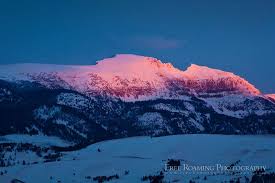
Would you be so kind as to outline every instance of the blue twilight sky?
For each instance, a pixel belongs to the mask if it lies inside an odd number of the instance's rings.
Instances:
[[[0,0],[0,64],[30,62],[64,64],[93,64],[98,60],[119,53],[131,53],[155,57],[165,61],[171,62],[177,67],[184,69],[191,63],[206,65],[210,67],[231,71],[244,77],[265,93],[275,93],[275,76],[274,72],[275,64],[275,0],[165,0],[49,0]]]

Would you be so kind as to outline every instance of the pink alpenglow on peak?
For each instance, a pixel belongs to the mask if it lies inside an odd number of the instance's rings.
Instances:
[[[190,75],[190,79],[199,79],[197,80],[204,79],[214,79],[225,78],[234,77],[236,76],[232,73],[223,71],[217,69],[213,69],[205,66],[200,66],[195,64],[191,64],[187,69],[185,72],[189,77]]]
[[[231,94],[254,95],[261,95],[260,91],[244,79],[232,73],[193,64],[184,71],[179,70],[169,63],[163,63],[159,60],[155,58],[128,54],[118,54],[111,58],[107,58],[97,62],[96,65],[84,66],[74,66],[35,64],[21,64],[0,66],[0,79],[11,80],[26,80],[35,81],[50,88],[60,86],[64,88],[73,89],[84,94],[95,95],[102,94],[106,94],[113,97],[117,97],[126,101],[141,100],[145,100],[157,98],[180,98],[187,95],[210,96],[221,95],[225,93]]]
[[[162,63],[161,61],[151,57],[140,56],[128,54],[119,54],[114,57],[105,59],[98,61],[96,65],[94,66],[95,72],[99,73],[103,78],[105,74],[111,76],[111,77],[116,76],[120,76],[125,77],[125,79],[137,78],[145,81],[149,81],[157,80],[158,74],[159,73],[165,74],[167,76],[174,77],[178,77],[182,75],[181,71],[173,67],[172,64],[168,63]]]
[[[210,83],[213,82],[220,85],[215,87],[221,87],[221,89],[224,87],[231,87],[232,90],[236,89],[240,92],[244,94],[253,95],[260,95],[261,93],[257,88],[244,79],[234,74],[234,73],[222,71],[223,70],[214,69],[204,66],[200,66],[195,64],[191,64],[184,73],[187,75],[190,80],[201,82],[206,82]]]
[[[265,96],[270,99],[274,101],[275,103],[275,94],[266,94]]]

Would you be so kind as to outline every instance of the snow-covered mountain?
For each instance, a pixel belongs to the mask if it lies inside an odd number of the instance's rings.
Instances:
[[[99,61],[96,65],[86,66],[53,65],[37,64],[17,64],[0,66],[0,103],[1,125],[0,134],[26,133],[58,136],[70,141],[79,142],[138,135],[161,135],[187,133],[211,133],[236,134],[275,133],[275,110],[274,95],[264,95],[255,87],[244,79],[232,73],[193,64],[184,71],[179,70],[168,63],[163,63],[155,58],[133,55],[118,55]]]
[[[0,73],[0,78],[5,80],[20,81],[24,80],[37,82],[50,88],[60,87],[68,89],[72,89],[81,93],[94,95],[103,93],[113,97],[117,97],[125,101],[129,101],[146,100],[154,98],[178,98],[183,92],[194,95],[205,96],[217,95],[225,93],[232,94],[257,95],[261,94],[259,90],[242,78],[231,73],[192,64],[184,72],[174,67],[169,63],[163,63],[155,58],[132,55],[117,55],[114,57],[98,61],[96,65],[88,66],[65,66],[55,65],[33,64],[22,64],[2,66]]]

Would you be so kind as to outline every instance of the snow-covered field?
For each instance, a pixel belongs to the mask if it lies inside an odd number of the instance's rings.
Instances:
[[[239,166],[265,166],[268,172],[274,172],[275,168],[275,136],[243,136],[209,135],[196,134],[192,135],[181,135],[161,137],[137,137],[105,141],[91,145],[84,149],[72,152],[66,152],[60,161],[27,165],[18,165],[4,168],[0,168],[0,171],[7,170],[7,174],[0,176],[0,182],[5,183],[15,178],[23,181],[27,183],[49,183],[61,181],[63,183],[78,183],[93,182],[93,177],[100,176],[104,176],[119,175],[119,179],[115,179],[109,182],[120,182],[129,183],[142,182],[142,177],[146,175],[156,175],[165,169],[165,164],[168,159],[172,159],[181,160],[181,166],[216,166],[228,166],[234,163]],[[172,171],[170,170],[164,171],[164,181],[169,182],[188,182],[193,179],[196,182],[215,182],[228,181],[234,178],[242,177],[240,182],[244,182],[244,176],[251,178],[253,172],[249,171],[238,171],[234,173],[223,171],[217,172],[217,169],[206,171],[190,171],[181,169],[180,171]],[[125,174],[125,170],[130,172]]]

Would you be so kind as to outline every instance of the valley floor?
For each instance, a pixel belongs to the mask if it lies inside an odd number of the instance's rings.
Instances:
[[[13,179],[18,179],[27,183],[75,183],[98,182],[92,178],[99,176],[109,176],[110,182],[132,183],[143,182],[149,182],[149,178],[145,177],[151,175],[162,175],[161,170],[164,176],[163,181],[168,182],[190,182],[190,180],[197,182],[221,182],[233,180],[243,182],[250,181],[253,174],[253,166],[263,166],[266,172],[275,172],[275,136],[248,136],[226,135],[213,135],[195,134],[193,135],[180,135],[160,137],[136,137],[106,141],[94,144],[80,150],[71,152],[65,152],[59,161],[49,162],[40,162],[36,164],[24,165],[18,165],[6,167],[0,167],[0,172],[6,171],[6,174],[0,176],[0,183],[8,183]],[[169,159],[180,160],[180,170],[167,170],[165,164],[169,163]],[[238,168],[248,166],[250,169],[243,170],[237,169],[229,171],[218,169],[218,167],[231,166]],[[212,169],[207,169],[206,167],[212,167]]]

